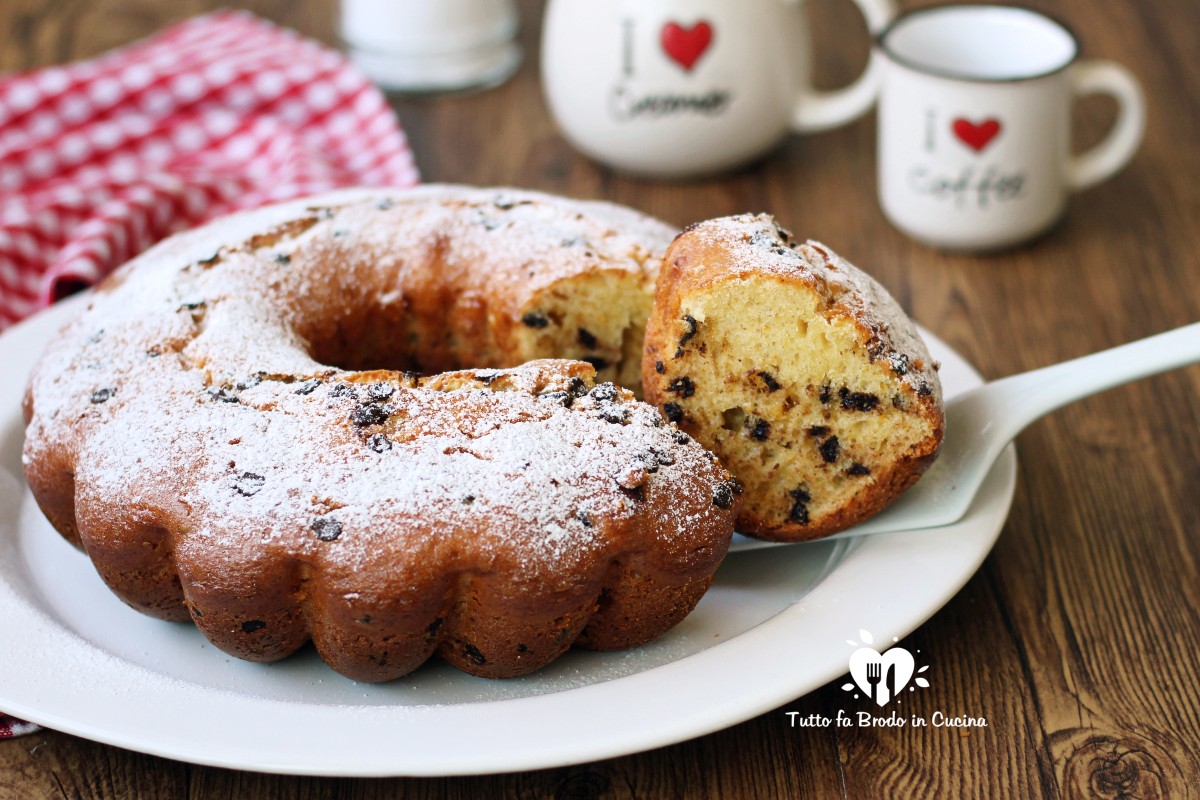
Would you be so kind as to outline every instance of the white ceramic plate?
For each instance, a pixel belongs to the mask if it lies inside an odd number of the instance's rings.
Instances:
[[[365,685],[346,680],[324,666],[311,649],[273,666],[241,662],[214,649],[191,625],[164,623],[132,612],[107,591],[84,556],[65,543],[44,520],[25,485],[20,464],[23,380],[51,333],[79,306],[73,300],[0,335],[0,371],[12,377],[0,393],[0,709],[49,727],[122,747],[196,763],[280,773],[353,776],[476,774],[560,766],[636,752],[704,735],[774,709],[846,672],[851,640],[866,628],[882,643],[909,633],[947,602],[977,569],[1000,533],[1015,487],[1015,455],[1011,448],[999,460],[966,519],[948,528],[733,553],[695,612],[659,641],[631,651],[610,653],[572,651],[542,671],[526,678],[497,681],[473,678],[435,662],[389,685]],[[978,375],[944,344],[928,336],[949,395],[980,383]]]

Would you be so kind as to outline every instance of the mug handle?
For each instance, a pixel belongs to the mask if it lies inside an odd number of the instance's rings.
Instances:
[[[811,132],[829,129],[842,125],[865,113],[875,100],[878,93],[882,66],[873,49],[867,67],[858,79],[844,88],[828,92],[817,91],[810,86],[803,90],[793,112],[792,127],[796,132]],[[869,32],[873,36],[883,29],[896,15],[896,8],[893,0],[854,0],[866,21]]]
[[[1068,163],[1066,181],[1071,190],[1080,190],[1105,180],[1124,166],[1135,153],[1144,135],[1146,124],[1145,104],[1139,83],[1126,68],[1113,62],[1093,60],[1079,63],[1071,67],[1069,77],[1073,96],[1078,97],[1094,94],[1109,94],[1118,102],[1118,116],[1112,130],[1104,140],[1086,152],[1072,157]]]

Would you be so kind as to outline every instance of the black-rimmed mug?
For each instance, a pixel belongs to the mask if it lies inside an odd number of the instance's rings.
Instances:
[[[918,239],[947,249],[990,250],[1022,243],[1049,228],[1062,216],[1070,193],[1104,180],[1122,168],[1138,149],[1145,127],[1144,101],[1137,80],[1123,67],[1111,62],[1078,60],[1079,44],[1067,26],[1025,8],[991,5],[950,5],[923,9],[901,15],[878,35],[873,57],[883,63],[878,115],[878,192],[884,212],[896,227]],[[1119,104],[1119,115],[1107,138],[1083,154],[1070,151],[1070,112],[1075,97],[1095,93],[1111,94]]]

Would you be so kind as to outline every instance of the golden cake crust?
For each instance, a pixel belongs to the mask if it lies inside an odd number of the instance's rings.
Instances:
[[[658,267],[653,254],[668,228],[627,209],[512,190],[433,187],[411,192],[343,192],[238,215],[164,242],[124,267],[97,291],[87,309],[52,342],[30,379],[24,407],[27,424],[24,460],[30,488],[53,526],[86,551],[109,586],[131,606],[166,619],[191,619],[217,646],[244,659],[282,659],[311,639],[330,666],[357,680],[387,680],[409,672],[434,654],[475,675],[510,677],[537,669],[575,643],[602,649],[633,646],[660,635],[689,612],[709,585],[728,546],[736,504],[729,477],[713,456],[624,389],[596,380],[593,366],[577,361],[539,360],[519,366],[557,323],[527,325],[525,316],[594,275],[640,290]],[[417,364],[432,376],[398,371]]]
[[[642,367],[645,398],[713,451],[747,488],[737,521],[738,531],[769,540],[794,541],[816,538],[845,529],[878,512],[915,481],[936,456],[944,426],[940,384],[934,363],[912,322],[881,285],[818,242],[798,243],[768,215],[741,215],[697,223],[680,234],[666,252],[647,333]],[[810,340],[838,340],[842,349],[827,360],[834,366],[805,363]],[[867,424],[880,429],[873,446],[855,445],[855,431]],[[798,467],[802,450],[811,462]],[[870,392],[859,384],[869,377]]]

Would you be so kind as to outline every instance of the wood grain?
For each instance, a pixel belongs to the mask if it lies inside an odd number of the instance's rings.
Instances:
[[[907,713],[986,715],[986,729],[812,729],[791,727],[787,715],[859,710],[836,682],[750,721],[683,744],[607,761],[525,774],[418,780],[300,779],[199,767],[126,751],[51,731],[0,743],[0,798],[390,798],[911,797],[1194,798],[1200,795],[1200,418],[1200,370],[1192,368],[1108,392],[1037,423],[1019,438],[1021,479],[1006,530],[982,569],[946,607],[904,641],[931,664],[931,687],[906,700]],[[1027,248],[987,257],[943,254],[914,243],[888,226],[874,200],[874,122],[872,116],[834,132],[791,139],[764,160],[732,175],[690,182],[656,183],[615,174],[577,155],[558,133],[540,98],[537,56],[541,3],[522,2],[527,60],[516,79],[492,92],[395,103],[427,180],[518,185],[627,203],[681,225],[698,219],[747,210],[769,210],[799,234],[824,240],[877,276],[913,315],[992,377],[1030,369],[1200,319],[1200,75],[1193,55],[1200,8],[1193,0],[1023,0],[1071,24],[1087,54],[1128,64],[1145,84],[1151,115],[1145,143],[1129,169],[1076,197],[1063,224]],[[147,35],[167,23],[217,6],[216,0],[5,0],[0,6],[0,71],[22,70],[87,57]],[[867,58],[861,22],[845,0],[810,0],[820,56],[816,80],[827,87],[850,80]],[[334,1],[257,0],[235,4],[333,44]],[[1075,146],[1098,142],[1115,114],[1109,101],[1091,98],[1075,110]],[[933,4],[910,0],[904,9]]]

